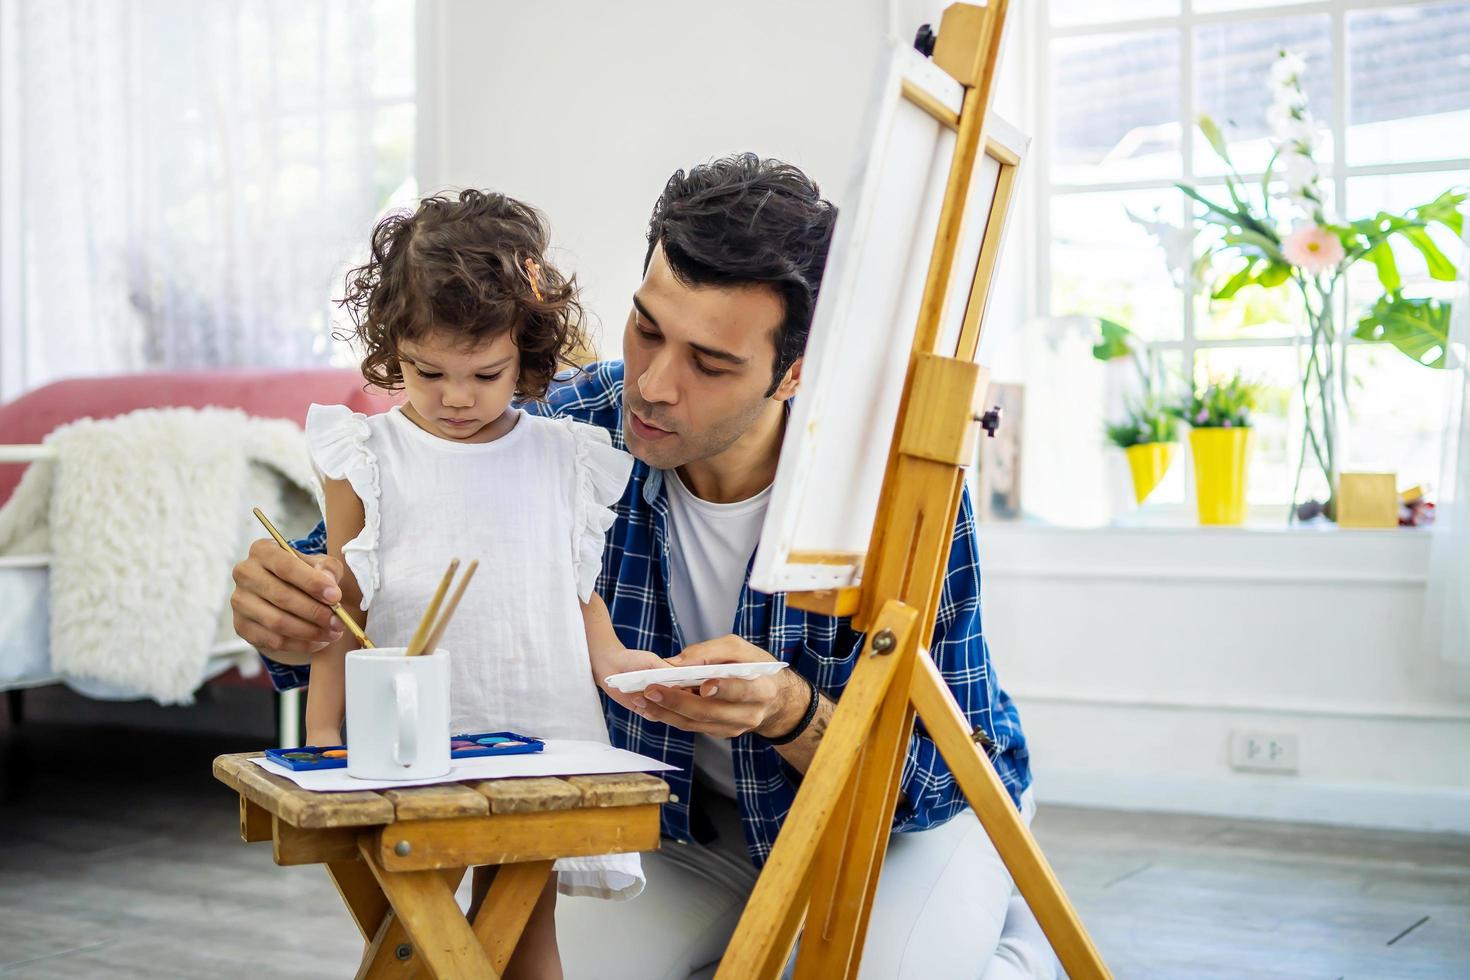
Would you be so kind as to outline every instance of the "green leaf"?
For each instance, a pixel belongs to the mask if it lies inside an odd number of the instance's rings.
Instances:
[[[1228,153],[1227,143],[1220,129],[1210,116],[1201,114],[1198,119],[1198,127],[1211,147],[1221,159],[1227,163],[1231,162]]]
[[[1271,200],[1270,183],[1280,151],[1273,152],[1266,166],[1261,181],[1260,188],[1265,211],[1269,217],[1269,205]]]
[[[1132,355],[1133,350],[1130,340],[1133,336],[1130,330],[1120,323],[1106,318],[1098,318],[1102,339],[1093,346],[1093,354],[1095,358],[1105,361]]]
[[[1212,294],[1211,299],[1224,300],[1234,297],[1238,290],[1252,281],[1253,273],[1258,260],[1250,258],[1244,267],[1236,273],[1222,286]]]
[[[1229,220],[1234,225],[1245,225],[1249,223],[1242,214],[1224,207],[1204,197],[1194,189],[1184,184],[1175,184],[1176,187],[1189,197],[1206,207],[1209,211]]]
[[[1459,208],[1467,198],[1467,192],[1450,189],[1441,194],[1435,201],[1410,210],[1416,217],[1425,222],[1436,222],[1445,226],[1458,237],[1463,235],[1463,215]]]
[[[1398,233],[1412,244],[1425,258],[1430,276],[1436,280],[1453,281],[1456,277],[1456,266],[1439,248],[1422,227],[1409,227],[1401,229]]]
[[[1369,313],[1360,320],[1353,336],[1360,339],[1391,344],[1415,361],[1427,367],[1442,368],[1447,366],[1448,338],[1451,304],[1430,298],[1406,298],[1398,291],[1380,298]]]
[[[1222,237],[1225,243],[1242,247],[1240,251],[1247,252],[1253,251],[1276,261],[1285,262],[1279,240],[1256,231],[1242,229],[1230,232]]]
[[[1272,262],[1256,277],[1256,281],[1259,285],[1269,288],[1280,285],[1288,280],[1291,274],[1291,266],[1283,260],[1279,262]]]
[[[1379,280],[1385,290],[1391,293],[1397,291],[1401,286],[1401,279],[1392,250],[1387,240],[1381,240],[1374,245],[1365,253],[1365,257],[1372,261],[1376,268]]]

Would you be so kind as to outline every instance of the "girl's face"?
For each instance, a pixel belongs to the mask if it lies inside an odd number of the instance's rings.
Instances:
[[[399,346],[399,361],[413,421],[432,434],[457,442],[480,443],[492,441],[508,432],[515,419],[507,414],[519,377],[519,351],[509,329],[488,342],[467,348],[460,339],[442,333],[430,334],[416,342],[403,341]]]

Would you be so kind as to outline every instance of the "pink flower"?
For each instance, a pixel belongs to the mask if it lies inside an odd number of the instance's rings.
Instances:
[[[1308,225],[1300,227],[1285,238],[1282,243],[1282,252],[1287,260],[1312,275],[1323,273],[1337,266],[1346,256],[1340,239],[1327,229],[1319,226]]]

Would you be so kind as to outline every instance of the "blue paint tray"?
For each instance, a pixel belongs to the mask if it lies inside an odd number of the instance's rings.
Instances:
[[[451,735],[451,759],[461,759],[490,756],[528,754],[543,751],[545,742],[542,740],[512,732],[502,731]],[[266,749],[266,757],[279,765],[295,771],[319,770],[345,768],[347,764],[346,745],[331,746],[306,746],[288,749],[284,748]],[[344,755],[330,758],[324,753],[341,751]]]

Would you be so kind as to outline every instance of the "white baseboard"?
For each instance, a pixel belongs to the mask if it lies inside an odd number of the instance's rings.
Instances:
[[[1450,787],[1402,788],[1381,785],[1313,783],[1281,777],[1240,775],[1227,781],[1153,774],[1131,775],[1116,773],[1047,770],[1037,775],[1034,786],[1038,805],[1054,804],[1112,809],[1187,813],[1228,817],[1264,819],[1410,831],[1470,834],[1470,789]]]

